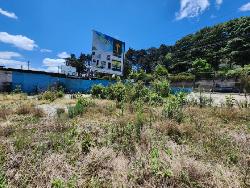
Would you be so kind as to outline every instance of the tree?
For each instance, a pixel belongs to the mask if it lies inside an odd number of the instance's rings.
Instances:
[[[88,55],[82,54],[82,52],[79,58],[77,58],[75,54],[71,54],[70,57],[66,58],[65,57],[66,64],[67,66],[71,66],[76,68],[76,73],[77,71],[78,76],[80,76],[85,73],[87,72],[87,71],[86,67],[85,62],[90,59],[92,58]]]
[[[172,46],[161,45],[159,48],[153,48],[137,50],[131,49],[128,50],[126,58],[130,64],[138,64],[147,73],[152,73],[157,65],[164,65],[168,69],[170,73],[179,73],[187,71],[192,68],[192,65],[195,60],[200,59],[206,60],[206,63],[210,65],[212,69],[218,71],[222,64],[228,64],[232,68],[238,65],[243,66],[249,64],[250,60],[250,17],[242,17],[227,22],[210,27],[206,27],[195,33],[186,36],[179,40]]]
[[[191,72],[195,74],[200,73],[204,73],[211,72],[212,70],[212,68],[210,64],[208,64],[206,60],[199,58],[195,60],[192,64],[192,68]]]
[[[155,69],[154,73],[156,76],[157,77],[168,77],[168,70],[162,65],[157,65]]]

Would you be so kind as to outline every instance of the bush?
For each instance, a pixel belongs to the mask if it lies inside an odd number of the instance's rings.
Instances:
[[[132,73],[130,76],[130,78],[135,80],[136,82],[140,81],[145,83],[147,84],[154,80],[153,76],[150,74],[145,73],[144,71],[140,70],[140,71],[136,73]]]
[[[13,89],[12,93],[17,94],[22,93],[22,90],[21,85],[16,85],[14,91]]]
[[[182,98],[178,97],[180,96],[176,96],[172,95],[174,96],[169,97],[166,103],[164,104],[163,109],[163,116],[167,118],[176,120],[177,122],[181,122],[183,118],[182,102]]]
[[[106,92],[106,88],[100,84],[99,85],[95,85],[91,88],[91,92],[92,96],[97,98],[106,99],[107,97]]]
[[[171,75],[169,78],[171,82],[183,82],[181,81],[193,82],[195,80],[195,76],[193,74],[189,73],[182,73],[175,75]]]
[[[127,95],[127,98],[129,102],[133,102],[137,100],[143,100],[144,102],[148,102],[150,99],[150,90],[145,86],[143,82],[139,82],[135,84],[132,84],[126,87],[127,93],[126,91]]]
[[[168,75],[168,70],[162,65],[157,65],[155,69],[155,73],[154,71],[156,77],[166,77],[167,79]]]
[[[111,125],[113,126],[109,127],[108,134],[108,142],[109,146],[111,144],[115,150],[121,151],[126,155],[128,155],[135,152],[135,144],[137,139],[135,125],[131,124],[132,123],[124,124],[123,123],[118,125]]]
[[[7,182],[6,177],[1,167],[0,168],[0,187],[3,188],[7,188],[8,186],[7,187]]]
[[[74,106],[68,107],[68,114],[70,118],[73,118],[79,115],[82,115],[86,109],[91,103],[91,101],[89,99],[85,98],[79,98],[77,101],[76,105]]]
[[[46,91],[40,94],[38,97],[39,100],[47,100],[52,102],[58,98],[62,98],[64,96],[64,92],[62,90],[58,91],[53,91],[50,90]]]
[[[116,101],[120,102],[125,99],[125,93],[126,89],[125,85],[121,82],[116,82],[118,83],[114,84],[107,88],[107,94],[109,97],[109,99],[114,100],[118,100]]]
[[[165,80],[157,80],[152,83],[152,87],[153,91],[160,95],[162,97],[167,97],[169,95],[170,89],[170,85],[168,81],[164,79]]]
[[[149,100],[150,105],[156,106],[161,105],[164,103],[164,98],[159,95],[159,94],[152,92],[151,91],[150,98],[150,102]]]

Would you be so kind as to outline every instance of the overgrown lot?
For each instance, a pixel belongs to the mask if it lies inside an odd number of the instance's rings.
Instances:
[[[235,187],[250,187],[250,106],[239,106],[231,105],[230,101],[221,107],[212,107],[211,102],[197,101],[187,101],[184,94],[173,95],[169,94],[167,82],[155,82],[152,88],[148,89],[139,83],[135,85],[126,85],[119,83],[107,88],[99,86],[93,87],[92,96],[74,95],[70,99],[60,98],[51,100],[39,101],[40,97],[28,98],[24,95],[0,95],[0,187]],[[55,116],[49,116],[37,106],[43,103],[53,106],[61,104],[62,108],[57,108]]]

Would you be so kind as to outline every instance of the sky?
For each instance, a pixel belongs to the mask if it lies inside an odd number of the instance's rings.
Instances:
[[[126,51],[130,48],[139,49],[154,47],[159,47],[161,44],[172,45],[178,40],[187,35],[193,33],[206,26],[210,26],[243,16],[250,16],[250,0],[0,0],[0,65],[15,68],[27,68],[27,63],[29,60],[31,69],[52,72],[57,72],[58,66],[64,64],[64,59],[73,53],[78,56],[81,52],[86,53],[91,53],[92,43],[92,30],[96,30],[126,42]]]

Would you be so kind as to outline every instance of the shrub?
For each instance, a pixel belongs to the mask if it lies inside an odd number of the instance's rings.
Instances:
[[[138,82],[138,83],[131,85],[128,87],[127,85],[127,97],[129,102],[133,102],[137,100],[143,100],[144,102],[148,102],[150,98],[150,90],[142,83],[144,82]]]
[[[16,85],[14,91],[13,89],[12,93],[17,94],[22,93],[21,85]]]
[[[91,134],[88,133],[84,131],[83,134],[82,140],[81,144],[82,152],[85,154],[89,152],[91,147],[92,146],[94,145],[93,140]]]
[[[162,65],[157,65],[155,69],[155,73],[154,71],[156,77],[168,77],[168,70]]]
[[[46,91],[40,94],[38,97],[39,100],[47,100],[52,102],[58,98],[62,98],[64,96],[64,92],[61,90],[57,91],[53,91],[50,90]]]
[[[158,149],[159,148],[154,147],[154,149],[153,147],[150,153],[150,161],[149,159],[151,169],[154,175],[158,176],[162,178],[166,178],[171,177],[173,173],[172,172],[167,166],[167,165],[160,161],[160,153]]]
[[[167,97],[169,95],[170,89],[170,85],[168,81],[164,79],[165,80],[157,80],[152,83],[152,87],[153,91],[160,95],[162,97]]]
[[[136,82],[140,81],[147,84],[154,80],[153,76],[150,74],[145,73],[143,70],[138,71],[140,72],[132,73],[130,76],[130,78],[135,80]]]
[[[166,103],[164,104],[162,114],[163,112],[163,116],[167,118],[176,120],[177,122],[181,122],[183,118],[184,114],[183,116],[182,104],[183,106],[182,101],[180,97],[176,96],[172,95],[174,96],[169,97]]]
[[[68,107],[68,114],[70,118],[73,118],[79,115],[82,115],[86,109],[91,103],[91,101],[89,99],[85,98],[79,98],[77,101],[76,105],[74,106]]]
[[[193,74],[189,73],[180,73],[176,75],[171,75],[169,78],[171,82],[180,82],[184,81],[191,82],[195,80],[195,76]]]
[[[1,188],[5,188],[9,187],[7,186],[7,182],[6,177],[0,165],[0,186]]]
[[[226,99],[225,102],[226,107],[231,108],[234,106],[235,102],[235,98],[231,95],[227,96],[224,98]]]
[[[52,150],[57,151],[63,150],[67,152],[71,151],[73,147],[72,147],[75,143],[77,141],[78,133],[76,127],[72,127],[62,132],[54,132],[49,134],[49,139],[50,147]]]
[[[115,150],[121,151],[125,154],[128,155],[135,152],[135,143],[137,139],[136,134],[136,130],[134,124],[130,123],[124,124],[126,123],[122,123],[117,125],[112,125],[109,127],[107,136],[108,145],[112,145]]]
[[[59,179],[54,179],[51,184],[51,187],[54,188],[64,188],[65,186],[65,184],[63,180]]]
[[[106,88],[100,84],[98,85],[94,85],[91,89],[91,93],[93,97],[105,99],[107,98],[106,92]]]
[[[109,99],[114,100],[118,100],[116,101],[120,102],[125,99],[125,93],[126,89],[125,85],[121,82],[118,82],[114,84],[107,88],[107,94],[109,97]]]
[[[21,131],[23,132],[19,132],[15,134],[15,136],[14,145],[17,150],[17,151],[21,151],[26,149],[29,148],[29,147],[32,142],[32,133],[33,135],[32,131]]]
[[[65,109],[63,108],[57,108],[56,111],[57,117],[59,117],[63,114],[65,113]]]
[[[164,98],[159,95],[159,94],[152,92],[150,94],[150,102],[149,100],[150,105],[156,106],[161,105],[164,103]]]

